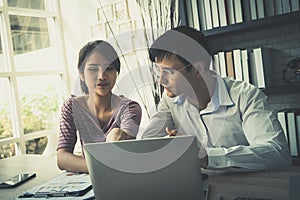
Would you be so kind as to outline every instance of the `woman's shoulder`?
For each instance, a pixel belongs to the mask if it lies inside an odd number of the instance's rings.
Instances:
[[[122,104],[130,104],[139,105],[139,103],[138,102],[127,97],[123,95],[119,95],[118,97],[120,100],[119,105]]]
[[[71,96],[67,98],[64,102],[64,106],[67,107],[75,105],[73,104],[75,103],[80,104],[80,105],[84,103],[85,101],[86,103],[86,96],[75,96],[71,95]]]

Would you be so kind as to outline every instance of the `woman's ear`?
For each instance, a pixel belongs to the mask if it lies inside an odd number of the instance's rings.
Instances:
[[[84,76],[84,74],[80,74],[80,80],[84,82],[85,81]]]

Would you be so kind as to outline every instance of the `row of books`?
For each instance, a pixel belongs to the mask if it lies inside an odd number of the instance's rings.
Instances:
[[[278,119],[281,124],[282,127],[286,138],[289,144],[291,155],[295,157],[299,157],[300,155],[300,108],[297,108],[293,109],[283,109],[278,111],[277,114]]]
[[[190,16],[193,20],[193,26],[201,30],[208,30],[213,28],[226,26],[232,24],[273,16],[296,11],[299,11],[299,0],[191,0],[187,7],[194,16]]]
[[[231,51],[221,51],[213,55],[214,70],[223,77],[229,77],[233,78],[237,80],[243,80],[253,84],[262,89],[272,86],[272,60],[271,56],[272,52],[272,48],[262,47],[257,48],[249,49],[235,49]]]

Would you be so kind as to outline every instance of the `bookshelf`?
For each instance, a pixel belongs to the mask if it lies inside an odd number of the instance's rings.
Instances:
[[[294,11],[292,12],[286,13],[278,15],[272,16],[244,22],[232,24],[226,25],[228,26],[219,27],[207,30],[202,30],[203,33],[211,40],[226,38],[233,36],[239,36],[250,32],[255,33],[255,31],[260,31],[264,29],[271,29],[277,26],[285,26],[296,23],[300,21],[300,11]],[[266,95],[278,95],[295,94],[300,92],[299,87],[300,89],[300,81],[295,83],[285,83],[278,85],[273,86],[262,89]],[[219,49],[214,48],[213,50],[216,54],[218,50],[222,50],[224,47],[220,44]],[[248,47],[253,49],[253,46]]]
[[[220,27],[207,30],[203,30],[204,35],[206,35],[209,39],[213,39],[216,37],[224,37],[225,35],[232,34],[242,34],[243,32],[259,30],[259,29],[267,27],[271,27],[280,25],[285,24],[292,23],[296,21],[300,21],[300,11],[296,11],[292,12],[279,15],[263,18],[250,21],[240,22],[242,23],[231,24],[227,26]]]
[[[208,30],[204,30],[203,32],[210,40],[218,38],[226,37],[229,35],[240,35],[247,32],[251,31],[252,32],[257,30],[258,31],[262,29],[276,27],[274,26],[286,25],[294,23],[297,21],[300,22],[300,11],[295,11],[293,12],[287,13],[259,19],[254,20],[250,21],[246,21],[241,23],[232,24],[224,27],[220,27]],[[300,83],[292,83],[288,84],[268,87],[263,90],[266,95],[283,95],[288,94],[299,93]]]

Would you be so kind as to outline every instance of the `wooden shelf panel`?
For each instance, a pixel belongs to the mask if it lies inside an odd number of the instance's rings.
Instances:
[[[300,82],[299,84],[295,84],[280,86],[275,86],[268,88],[267,88],[264,90],[263,90],[265,94],[269,95],[269,94],[273,95],[277,95],[281,94],[283,95],[285,94],[300,93]]]

